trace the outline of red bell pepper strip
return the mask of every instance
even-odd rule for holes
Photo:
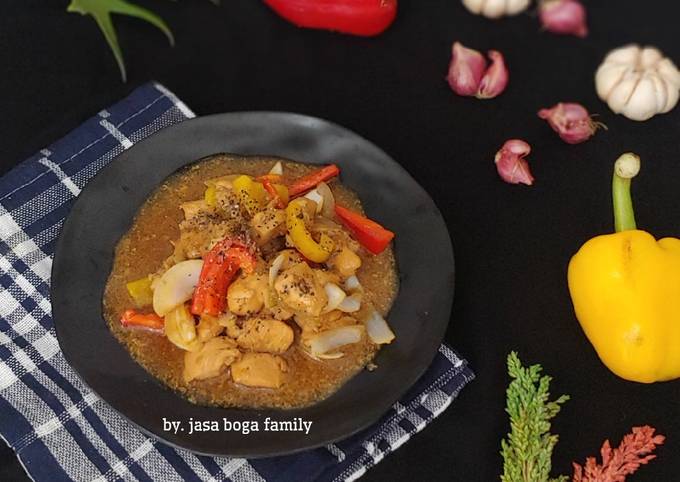
[[[315,188],[319,183],[327,181],[336,176],[341,172],[336,164],[331,164],[295,180],[288,188],[290,199],[295,198]]]
[[[271,198],[271,199],[275,201],[275,204],[278,209],[284,209],[286,206],[286,204],[279,194],[269,178],[263,176],[261,179],[264,188],[267,192]]]
[[[254,269],[256,260],[245,246],[229,239],[225,239],[215,245],[205,257],[204,262],[194,294],[191,307],[192,314],[218,316],[225,311],[227,303],[227,291],[232,281],[240,269],[250,274]]]
[[[139,313],[133,309],[127,309],[123,314],[120,321],[123,327],[134,327],[143,328],[155,331],[162,331],[164,328],[164,319],[154,313],[146,314]]]
[[[375,36],[383,32],[393,23],[397,13],[397,0],[264,0],[267,5],[283,18],[300,27],[330,30],[360,36]]]
[[[359,242],[370,252],[376,255],[384,251],[394,237],[394,233],[386,229],[376,222],[367,218],[360,214],[343,207],[336,204],[335,209],[335,213],[342,222],[354,235]]]

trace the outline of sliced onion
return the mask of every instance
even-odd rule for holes
[[[353,313],[360,310],[362,297],[361,293],[355,293],[351,295],[344,298],[337,308],[341,311],[348,313]]]
[[[369,317],[365,322],[365,324],[369,338],[376,344],[389,344],[395,339],[395,335],[384,318],[374,309]]]
[[[360,341],[364,330],[362,326],[358,325],[346,326],[324,331],[309,338],[309,344],[312,356],[319,357],[328,353],[332,353],[342,346],[359,342]]]
[[[335,353],[322,354],[318,355],[317,358],[325,360],[332,359],[338,359],[343,357],[345,353],[341,352],[333,352]]]
[[[323,203],[321,211],[321,215],[329,219],[333,218],[335,214],[335,201],[334,196],[329,186],[325,182],[321,182],[316,188],[316,190],[323,198]]]
[[[318,214],[322,210],[324,203],[324,199],[321,195],[316,189],[313,190],[308,192],[304,197],[305,198],[310,200],[316,203],[316,213]]]
[[[347,279],[344,284],[345,289],[350,292],[363,292],[363,288],[357,276],[353,275],[348,278]]]
[[[276,278],[287,256],[283,253],[280,253],[275,259],[272,264],[269,270],[269,276],[268,281],[270,287],[273,287]]]
[[[277,161],[274,166],[273,166],[269,172],[269,174],[276,175],[283,175],[283,167],[281,162]]]
[[[322,216],[320,216],[315,218],[314,222],[311,227],[311,231],[316,232],[323,232],[336,231],[343,230],[341,226],[330,219]]]
[[[153,308],[157,315],[164,316],[173,309],[192,298],[203,264],[203,260],[188,260],[176,264],[166,271],[153,285],[154,289],[153,298]]]
[[[323,311],[327,313],[336,309],[346,298],[346,294],[340,287],[333,283],[326,283],[324,286],[328,301],[326,306]]]

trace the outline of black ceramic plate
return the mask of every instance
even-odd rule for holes
[[[57,246],[52,275],[52,306],[59,342],[68,361],[87,384],[105,401],[145,432],[170,444],[202,454],[250,457],[281,455],[319,446],[350,436],[374,423],[425,372],[440,345],[450,317],[454,280],[453,256],[450,238],[440,212],[425,191],[394,160],[370,142],[341,127],[319,119],[294,114],[257,112],[220,114],[191,120],[165,129],[130,148],[104,168],[81,193],[65,223]],[[368,215],[396,232],[395,248],[401,287],[388,319],[398,338],[382,349],[377,357],[378,370],[359,373],[330,398],[308,408],[287,411],[210,408],[194,405],[161,384],[136,363],[110,332],[102,316],[102,294],[112,263],[114,247],[149,194],[169,175],[190,162],[219,152],[278,156],[310,164],[338,163],[342,171],[341,181],[358,192]],[[314,422],[308,435],[298,432],[252,432],[247,435],[230,431],[188,433],[188,419],[221,422],[225,417],[232,421],[258,421],[262,430],[264,419],[292,420],[298,417]],[[163,430],[163,418],[182,422],[186,432],[173,433]]]

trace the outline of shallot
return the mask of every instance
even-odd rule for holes
[[[455,42],[452,47],[452,56],[447,77],[448,84],[454,92],[462,96],[475,96],[480,99],[488,99],[500,95],[506,88],[509,78],[509,73],[502,54],[494,50],[489,51],[488,55],[491,60],[491,65],[487,67],[487,61],[479,51],[465,47],[459,42]]]
[[[558,133],[559,137],[567,143],[572,144],[576,144],[584,142],[594,135],[598,127],[606,128],[603,123],[594,122],[591,116],[585,107],[577,103],[559,103],[551,108],[546,108],[542,109],[538,112],[538,116],[548,122],[554,131]]]
[[[539,4],[539,18],[544,29],[557,34],[574,35],[582,38],[587,36],[588,32],[585,6],[578,0],[542,0]]]
[[[512,184],[521,184],[532,185],[534,180],[525,157],[530,153],[531,149],[530,145],[523,140],[513,139],[507,141],[497,153],[495,157],[495,162],[499,176],[506,182]]]

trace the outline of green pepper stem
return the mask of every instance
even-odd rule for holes
[[[632,179],[639,173],[640,167],[640,158],[636,154],[630,153],[625,153],[618,158],[614,166],[614,172],[612,186],[613,206],[615,226],[616,232],[636,229],[636,223],[630,189]]]

